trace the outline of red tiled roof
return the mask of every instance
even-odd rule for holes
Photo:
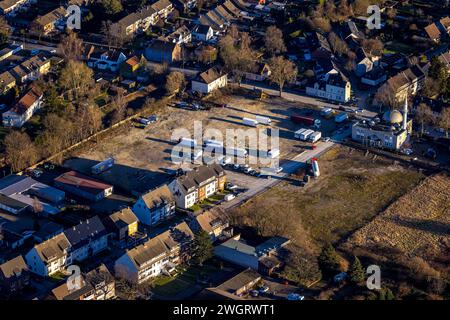
[[[31,87],[31,88],[17,103],[11,110],[12,111],[18,114],[23,114],[38,100],[39,100],[42,95],[41,91],[35,87]]]

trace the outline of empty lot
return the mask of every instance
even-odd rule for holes
[[[193,135],[194,129],[194,121],[200,121],[204,134],[206,129],[217,129],[225,138],[227,129],[239,129],[246,130],[252,128],[242,124],[242,117],[254,118],[258,115],[269,116],[272,120],[272,128],[279,128],[281,159],[289,158],[299,153],[310,146],[294,139],[293,132],[297,130],[303,126],[291,122],[289,118],[291,114],[301,114],[306,111],[299,104],[286,102],[275,98],[263,102],[237,97],[232,97],[229,102],[227,108],[215,108],[209,111],[194,111],[181,109],[168,106],[159,116],[159,121],[143,129],[132,127],[111,138],[102,140],[90,150],[77,154],[75,158],[66,162],[65,166],[84,172],[88,171],[91,166],[111,156],[115,157],[117,165],[111,170],[98,176],[103,180],[120,187],[127,191],[135,190],[142,184],[153,186],[162,183],[168,178],[165,173],[167,168],[177,168],[181,165],[172,162],[171,154],[174,144],[171,140],[172,132],[183,127]],[[324,122],[325,135],[336,128],[332,120]],[[267,131],[267,127],[260,125],[258,129],[261,129],[260,137],[267,138]],[[313,117],[319,117],[318,112],[314,111]],[[270,149],[270,138],[268,138],[269,144]]]

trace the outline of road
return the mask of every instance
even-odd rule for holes
[[[231,201],[227,202],[223,202],[220,206],[224,210],[233,208],[240,205],[252,197],[273,187],[282,181],[288,179],[289,175],[295,172],[306,164],[307,161],[313,158],[317,158],[326,152],[336,144],[342,141],[350,134],[350,129],[340,134],[335,134],[330,141],[326,142],[322,141],[316,144],[316,149],[312,150],[307,150],[282,163],[283,171],[268,178],[259,178],[259,183],[246,186],[249,189]]]

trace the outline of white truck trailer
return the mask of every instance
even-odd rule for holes
[[[301,134],[307,130],[309,129],[301,128],[303,129],[298,129],[300,130],[296,131],[294,135],[296,139],[300,139]]]
[[[267,125],[271,124],[271,119],[268,117],[261,116],[257,115],[256,117],[256,121],[259,123]]]
[[[310,142],[315,143],[321,139],[322,135],[320,131],[315,131],[317,132],[313,132],[309,137]]]
[[[254,119],[247,118],[243,118],[243,123],[246,125],[256,127],[258,125],[258,121]]]
[[[314,131],[310,129],[309,129],[305,131],[300,134],[299,138],[303,141],[307,141],[309,139],[310,135],[314,133]]]

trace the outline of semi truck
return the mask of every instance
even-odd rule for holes
[[[243,118],[243,123],[246,125],[256,127],[258,125],[258,121],[254,119],[247,118]]]
[[[257,115],[256,117],[256,121],[262,124],[268,125],[271,124],[271,119],[267,117]]]

